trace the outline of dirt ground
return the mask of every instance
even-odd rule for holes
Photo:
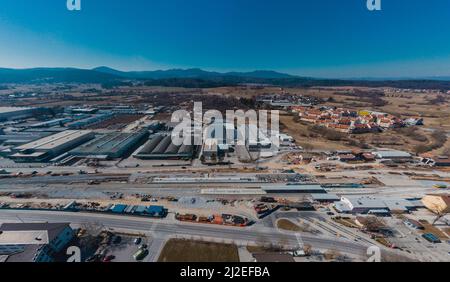
[[[282,219],[277,222],[277,227],[280,229],[290,231],[300,232],[301,230],[301,228],[297,225],[292,222],[292,221],[286,219]]]
[[[157,262],[239,262],[239,256],[237,247],[235,245],[206,242],[200,242],[177,239],[171,239],[165,245]]]

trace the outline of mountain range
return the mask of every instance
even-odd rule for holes
[[[288,87],[300,86],[304,87],[317,86],[340,86],[344,85],[359,86],[389,86],[403,88],[429,88],[450,90],[450,77],[406,78],[401,79],[385,78],[375,79],[371,78],[359,79],[320,79],[297,76],[269,70],[259,70],[248,72],[222,72],[206,71],[198,68],[186,69],[177,69],[146,71],[122,71],[104,66],[91,69],[67,68],[38,68],[22,69],[0,68],[0,84],[15,83],[98,83],[115,86],[125,81],[142,81],[148,85],[176,86],[187,87],[207,87],[228,86],[248,83],[269,84]]]
[[[29,83],[52,82],[98,83],[102,83],[110,81],[125,79],[142,80],[153,80],[175,78],[205,79],[229,77],[242,78],[269,79],[295,78],[291,75],[272,71],[235,72],[222,73],[206,71],[199,69],[176,69],[148,71],[128,71],[130,72],[121,71],[107,67],[98,67],[93,69],[61,68],[42,68],[16,69],[0,68],[0,83]]]
[[[157,79],[180,78],[206,78],[229,77],[261,78],[273,79],[286,78],[292,78],[296,76],[277,72],[273,71],[268,71],[238,72],[229,72],[223,73],[210,71],[206,71],[198,68],[184,69],[157,70],[153,71],[132,71],[128,72],[120,71],[107,67],[103,66],[102,67],[94,68],[93,71],[109,74],[132,79]]]

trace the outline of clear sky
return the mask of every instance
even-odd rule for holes
[[[371,12],[366,9],[366,0],[119,0],[82,0],[82,11],[72,13],[66,9],[66,0],[0,0],[0,67],[15,67],[20,68],[41,66],[90,68],[103,65],[125,70],[145,70],[195,67],[217,71],[268,69],[309,76],[326,77],[395,77],[450,76],[450,0],[382,0],[382,11]]]

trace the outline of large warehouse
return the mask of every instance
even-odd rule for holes
[[[92,131],[82,130],[68,130],[19,146],[14,148],[13,153],[10,158],[17,162],[45,162],[74,148],[94,138],[94,134]]]
[[[114,159],[123,157],[127,153],[136,148],[148,135],[148,131],[142,129],[142,131],[130,133],[116,132],[100,135],[90,142],[71,151],[71,155],[79,157],[84,157],[94,159]]]
[[[184,145],[178,146],[172,143],[172,139],[170,134],[157,134],[152,136],[151,136],[149,140],[142,148],[134,157],[140,159],[187,159],[192,158],[194,151],[194,145]]]
[[[16,107],[0,107],[0,121],[8,121],[27,118],[33,116],[35,110],[34,108]]]
[[[399,212],[406,213],[417,208],[423,207],[423,204],[419,201],[412,201],[404,199],[392,198],[379,198],[368,196],[347,196],[341,198],[341,201],[335,203],[335,209],[339,212],[343,213],[362,214],[368,214],[372,213],[375,214],[379,213],[383,213],[387,214],[394,211]]]

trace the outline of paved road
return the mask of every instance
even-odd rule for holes
[[[113,228],[128,229],[138,231],[153,231],[166,236],[194,236],[199,237],[232,240],[236,242],[262,242],[276,244],[282,243],[287,245],[298,246],[298,240],[294,233],[282,233],[274,229],[261,226],[256,226],[248,228],[237,228],[220,226],[197,224],[188,224],[175,222],[171,222],[167,220],[159,221],[142,218],[98,214],[82,213],[51,212],[35,211],[9,211],[5,210],[0,212],[0,221],[49,222],[69,222],[73,224],[80,224],[90,222],[99,223],[108,228]],[[360,256],[364,256],[368,247],[366,244],[353,242],[347,240],[326,238],[302,234],[301,237],[303,244],[310,244],[313,248],[322,250],[335,249],[343,253]]]
[[[164,234],[155,234],[155,237],[153,238],[149,247],[149,254],[146,260],[150,262],[157,262],[161,252],[163,248],[166,241],[167,241],[165,237],[164,239]]]

